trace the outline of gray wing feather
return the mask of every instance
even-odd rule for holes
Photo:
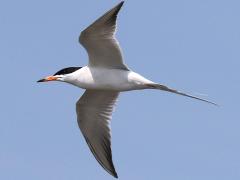
[[[79,39],[79,41],[84,47],[87,50],[89,58],[89,66],[96,66],[128,70],[128,67],[124,64],[120,47],[118,42],[116,38],[115,39],[116,23],[117,15],[121,8],[124,2],[123,1],[107,12],[88,27],[83,31],[81,33]]]
[[[119,92],[109,91],[86,90],[82,97],[78,101],[76,105],[77,116],[78,124],[83,135],[91,151],[96,159],[103,168],[109,173],[115,177],[118,177],[116,172],[112,161],[111,142],[110,122],[114,106],[116,102]]]

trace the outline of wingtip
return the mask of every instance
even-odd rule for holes
[[[111,162],[111,168],[109,169],[105,169],[107,168],[103,167],[107,172],[113,176],[113,177],[118,178],[118,175],[113,164],[112,159]]]
[[[114,13],[117,17],[117,15],[121,9],[124,3],[124,1],[121,1],[121,2],[111,9],[110,11],[114,11]]]
[[[116,178],[118,178],[118,176],[116,172],[114,171],[112,175]]]
[[[125,1],[121,1],[119,4],[122,6],[123,5]]]
[[[113,177],[118,178],[118,175],[116,171],[112,161],[111,162],[111,169],[108,169],[107,172],[113,176]]]
[[[123,5],[125,1],[121,1],[120,3],[115,6],[119,9],[123,6]]]

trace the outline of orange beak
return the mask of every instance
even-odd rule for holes
[[[57,79],[57,77],[53,76],[49,76],[47,77],[39,80],[36,82],[43,82],[52,81],[56,81]]]

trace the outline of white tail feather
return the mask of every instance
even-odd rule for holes
[[[199,100],[205,102],[210,103],[210,104],[218,106],[219,105],[215,103],[201,98],[191,95],[181,92],[178,91],[174,89],[172,89],[164,85],[160,84],[146,84],[147,86],[153,89],[157,89],[173,93],[184,96]]]

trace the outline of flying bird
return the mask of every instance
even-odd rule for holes
[[[115,170],[114,165],[112,160],[110,123],[113,110],[120,92],[126,91],[148,89],[153,89],[165,91],[192,98],[216,105],[216,104],[207,100],[181,92],[150,80],[133,71],[124,63],[121,49],[119,43],[115,37],[117,16],[124,2],[124,0],[108,11],[84,30],[80,33],[79,40],[80,44],[86,49],[89,59],[88,65],[83,67],[71,67],[65,68],[57,72],[53,75],[40,80],[37,82],[60,81],[65,82],[86,90],[84,93],[76,103],[77,121],[80,129],[92,153],[101,166],[110,174],[117,178],[118,176]]]

